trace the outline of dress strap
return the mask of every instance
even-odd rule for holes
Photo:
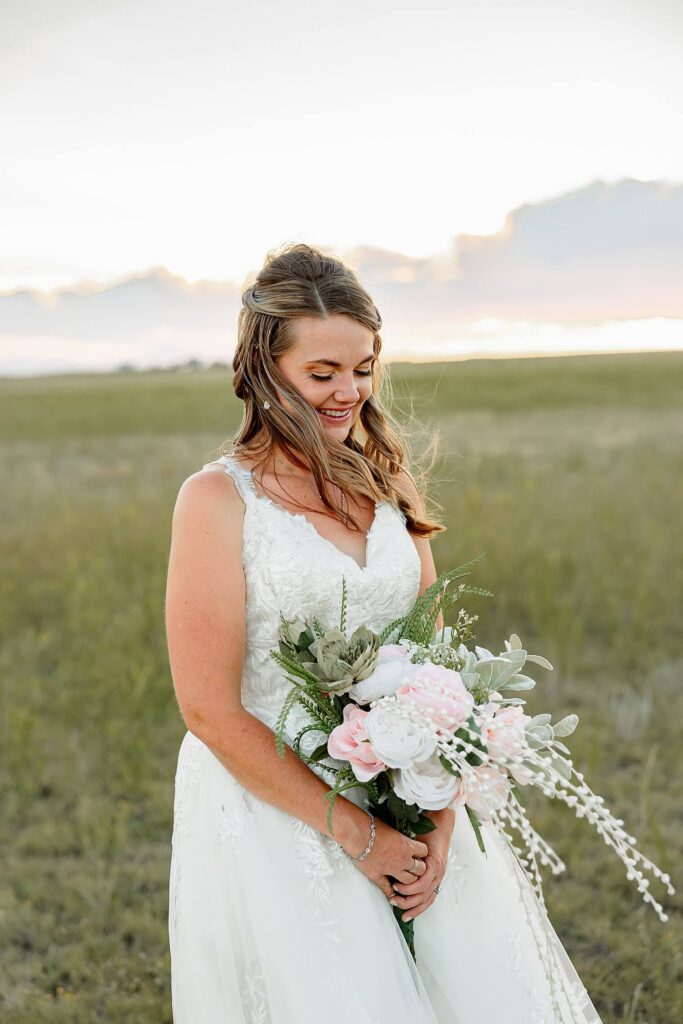
[[[225,455],[211,462],[204,464],[202,468],[206,468],[212,465],[222,465],[224,469],[234,480],[238,491],[246,506],[256,494],[254,487],[251,470],[239,464],[235,458],[231,455]]]

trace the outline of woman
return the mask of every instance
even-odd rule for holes
[[[338,623],[342,578],[347,582],[347,630],[363,624],[377,631],[408,610],[436,575],[428,538],[443,527],[428,517],[413,478],[404,467],[405,449],[378,397],[381,317],[354,274],[340,262],[304,244],[270,255],[255,284],[244,292],[233,368],[235,393],[244,403],[244,417],[232,450],[183,481],[174,511],[167,594],[167,635],[174,686],[187,731],[180,747],[176,780],[169,916],[174,1024],[522,1024],[595,1024],[600,1018],[508,848],[492,827],[484,826],[487,855],[482,856],[467,817],[449,808],[430,814],[437,828],[418,840],[409,839],[379,820],[372,827],[359,790],[352,790],[334,804],[332,833],[326,823],[329,786],[324,762],[313,771],[290,749],[304,713],[290,715],[284,760],[276,752],[273,731],[288,684],[268,652],[277,645],[279,616],[316,615],[323,623]],[[416,966],[388,902],[415,920]]]

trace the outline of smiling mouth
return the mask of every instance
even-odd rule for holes
[[[324,419],[330,422],[342,423],[347,421],[351,416],[353,408],[352,406],[344,410],[330,409],[316,409],[317,413]]]

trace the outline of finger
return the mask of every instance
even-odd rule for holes
[[[421,858],[425,858],[429,852],[429,847],[423,842],[416,840],[411,840],[412,847],[410,851],[412,855]]]
[[[400,896],[413,896],[427,893],[432,890],[436,883],[436,876],[433,871],[429,871],[425,876],[408,884],[398,882],[394,882],[393,887],[396,894]]]
[[[419,906],[427,900],[435,896],[432,890],[428,891],[406,896],[402,896],[395,894],[393,898],[396,900],[396,904],[403,910],[408,910]]]
[[[433,904],[436,898],[436,895],[433,891],[428,898],[420,904],[410,909],[402,916],[402,920],[406,922],[409,920],[413,919],[421,914]]]
[[[427,863],[423,860],[413,858],[410,865],[406,866],[404,872],[411,874],[414,878],[423,875],[427,869]]]
[[[392,880],[387,875],[382,875],[375,881],[378,887],[386,897],[387,899],[391,900],[396,894],[393,889]]]
[[[401,895],[413,895],[420,892],[427,892],[431,886],[435,884],[434,876],[430,874],[430,876],[423,876],[421,879],[408,883],[397,882],[393,884],[394,891]]]
[[[394,876],[398,882],[399,881],[404,884],[411,884],[415,882],[417,878],[416,874],[407,870],[401,870]]]

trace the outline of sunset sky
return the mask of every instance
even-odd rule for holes
[[[0,121],[3,155],[0,170],[0,291],[66,288],[89,281],[103,286],[159,267],[191,283],[206,279],[239,284],[258,268],[269,249],[300,239],[345,253],[364,246],[416,260],[453,261],[459,236],[505,233],[506,216],[522,207],[549,208],[557,199],[601,182],[608,189],[627,179],[655,183],[660,191],[683,184],[683,6],[673,0],[576,0],[571,5],[550,0],[406,3],[402,0],[334,3],[293,0],[280,4],[161,0],[44,0],[28,5],[9,0],[0,13]],[[6,339],[20,336],[15,320],[0,332]]]

